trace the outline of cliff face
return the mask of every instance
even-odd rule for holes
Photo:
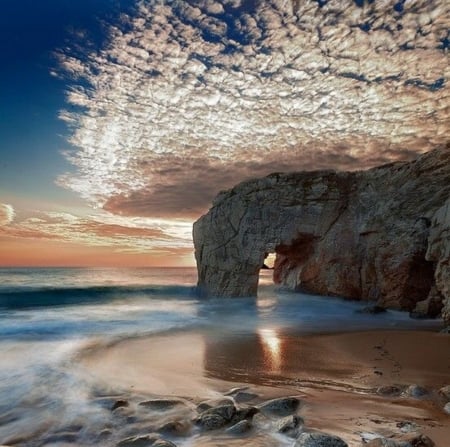
[[[450,320],[450,278],[449,265],[450,243],[450,147],[435,149],[410,163],[396,163],[361,172],[342,172],[326,171],[274,174],[267,177],[242,183],[216,197],[211,209],[194,224],[194,240],[199,278],[199,286],[205,294],[217,296],[254,296],[257,292],[259,271],[267,253],[277,253],[273,280],[289,287],[323,295],[334,295],[357,299],[368,299],[386,307],[410,310],[435,315],[441,311],[443,300],[447,299],[444,313]]]

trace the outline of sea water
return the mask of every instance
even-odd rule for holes
[[[257,298],[223,299],[200,299],[196,293],[196,270],[192,268],[146,268],[138,269],[68,268],[10,269],[0,269],[0,444],[13,441],[21,445],[45,445],[40,441],[45,434],[89,421],[101,425],[102,413],[92,406],[88,398],[92,385],[79,373],[75,359],[78,353],[93,343],[106,343],[128,338],[193,329],[211,329],[237,335],[267,330],[290,330],[303,334],[383,328],[397,329],[439,326],[438,322],[411,320],[406,313],[391,311],[376,316],[358,313],[364,303],[290,292],[276,287],[272,284],[270,271],[262,271]]]

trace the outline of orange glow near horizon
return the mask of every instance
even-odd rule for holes
[[[57,241],[11,238],[0,238],[0,267],[103,267],[194,267],[195,263],[192,251],[184,249],[173,250],[169,253],[127,253],[115,251],[109,247],[96,247]]]

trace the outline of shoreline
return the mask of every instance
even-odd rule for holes
[[[182,398],[196,404],[204,400],[222,397],[231,388],[244,387],[257,395],[252,405],[274,397],[297,396],[304,402],[298,415],[304,418],[309,429],[322,430],[341,437],[352,447],[360,446],[364,436],[381,436],[399,438],[405,437],[405,426],[412,433],[421,433],[430,437],[437,447],[445,447],[450,433],[450,416],[443,411],[444,402],[437,391],[450,382],[450,357],[443,354],[450,351],[450,339],[448,335],[425,331],[401,330],[382,330],[314,335],[301,335],[268,329],[262,329],[256,332],[230,335],[218,330],[188,330],[118,341],[106,346],[91,347],[79,354],[80,365],[89,375],[112,389],[118,389],[123,399],[131,399],[135,396],[158,398]],[[196,445],[214,445],[214,433],[196,439]],[[407,388],[415,384],[426,391],[425,396],[415,397]],[[228,445],[235,445],[233,439],[227,439]]]

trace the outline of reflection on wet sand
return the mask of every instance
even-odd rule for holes
[[[275,329],[258,329],[258,335],[260,338],[263,349],[267,367],[273,371],[278,371],[280,367],[281,363],[281,342]]]

